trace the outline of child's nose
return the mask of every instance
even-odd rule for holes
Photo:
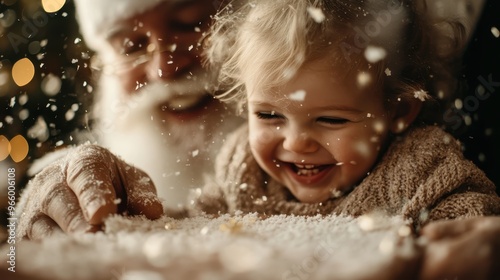
[[[283,149],[296,153],[312,153],[317,151],[319,146],[317,142],[311,137],[306,133],[295,133],[284,138],[283,145]]]

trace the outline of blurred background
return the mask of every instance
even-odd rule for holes
[[[74,15],[74,7],[72,1],[58,0],[0,0],[0,206],[3,210],[7,205],[8,168],[15,168],[16,182],[16,192],[18,196],[28,179],[25,175],[26,170],[31,162],[49,152],[75,142],[74,134],[77,130],[86,129],[85,117],[92,98],[93,87],[90,74],[89,61],[92,53],[88,51],[79,34]],[[20,134],[26,142],[11,140]],[[11,143],[11,157],[6,149],[9,140]],[[2,211],[2,224],[4,224],[5,211]]]
[[[88,129],[86,119],[94,90],[89,64],[92,54],[86,47],[78,31],[74,16],[74,8],[72,0],[0,0],[0,148],[0,175],[0,207],[5,208],[7,200],[7,168],[16,167],[16,190],[18,194],[27,181],[24,174],[29,164],[46,153],[67,145],[76,144],[76,131]],[[467,32],[469,44],[465,50],[460,79],[461,86],[451,107],[444,110],[443,121],[449,131],[463,143],[465,155],[488,174],[487,175],[500,187],[500,134],[500,102],[499,98],[500,84],[500,15],[499,1],[434,0],[427,3],[430,12],[439,17],[450,16],[460,18],[470,27]],[[20,154],[16,157],[5,152],[5,146],[17,135],[26,140],[27,146],[20,141],[15,142]]]

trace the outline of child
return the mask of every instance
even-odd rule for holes
[[[227,141],[216,162],[216,173],[194,200],[195,208],[209,213],[242,211],[269,214],[288,214],[307,215],[336,213],[356,216],[375,211],[404,216],[419,225],[428,221],[500,213],[500,199],[495,193],[495,187],[480,170],[462,156],[460,144],[437,126],[432,126],[437,96],[446,97],[453,89],[445,58],[452,55],[453,45],[436,49],[431,43],[441,42],[411,1],[369,1],[363,4],[358,1],[311,0],[256,0],[244,6],[236,12],[224,12],[219,15],[207,41],[207,60],[219,70],[222,84],[233,86],[221,97],[239,100],[248,112],[248,124],[236,131]]]

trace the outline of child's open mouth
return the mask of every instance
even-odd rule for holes
[[[312,184],[317,182],[321,180],[331,169],[335,166],[330,164],[328,165],[302,164],[298,164],[290,163],[289,166],[294,178],[302,183]]]
[[[313,165],[309,164],[305,165],[299,164],[291,164],[293,170],[300,176],[310,176],[318,174],[320,171],[326,167],[326,165]]]

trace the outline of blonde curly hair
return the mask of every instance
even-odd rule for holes
[[[425,8],[414,1],[380,0],[253,0],[240,5],[230,4],[215,16],[212,28],[204,39],[206,65],[218,74],[218,88],[224,91],[219,98],[244,102],[247,92],[267,91],[282,85],[294,77],[295,73],[308,62],[320,59],[330,60],[335,75],[346,82],[359,83],[360,74],[369,75],[369,88],[380,87],[387,93],[388,101],[393,102],[400,98],[416,97],[426,101],[420,115],[421,119],[428,122],[436,122],[436,110],[434,101],[443,101],[456,89],[452,69],[457,58],[463,29],[459,23],[451,21],[444,23],[454,31],[446,38],[438,27],[443,27],[443,22],[434,23],[426,15]]]

